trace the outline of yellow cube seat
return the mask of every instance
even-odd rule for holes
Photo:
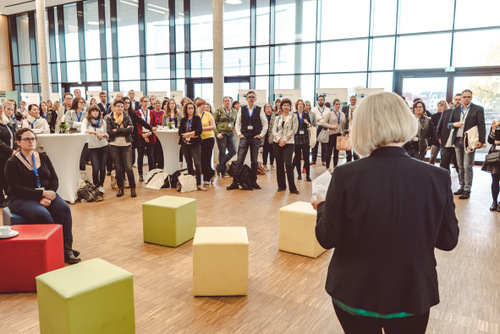
[[[40,326],[40,332],[50,334],[68,333],[72,334],[129,333],[135,333],[135,327],[133,281],[133,275],[129,272],[98,258],[94,259],[43,274],[36,277],[38,303]]]
[[[143,233],[145,242],[172,247],[176,247],[186,242],[194,237],[196,226],[196,199],[174,196],[163,196],[142,204],[143,215]]]
[[[298,201],[283,207],[279,210],[279,250],[309,257],[316,258],[326,251],[318,242],[316,238],[315,231],[317,213],[312,207],[310,203]]]
[[[249,243],[245,227],[197,227],[193,242],[193,288],[194,296],[223,296],[248,295],[248,262],[249,258],[248,247]]]

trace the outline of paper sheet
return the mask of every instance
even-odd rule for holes
[[[328,171],[326,171],[318,177],[313,180],[312,183],[312,195],[315,199],[316,198],[318,194],[324,198],[326,198],[327,191],[332,177],[332,174]]]

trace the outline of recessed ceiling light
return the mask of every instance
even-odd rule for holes
[[[238,5],[242,3],[242,1],[240,0],[227,0],[225,1],[227,4],[234,5]]]

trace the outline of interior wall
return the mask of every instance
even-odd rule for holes
[[[0,90],[9,91],[13,90],[12,83],[11,73],[10,52],[10,48],[8,28],[8,21],[7,16],[0,15]]]

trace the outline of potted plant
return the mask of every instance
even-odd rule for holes
[[[69,127],[67,123],[63,122],[62,121],[59,125],[59,133],[66,133],[68,131]]]
[[[167,122],[167,126],[169,129],[173,129],[175,125],[174,122]]]

